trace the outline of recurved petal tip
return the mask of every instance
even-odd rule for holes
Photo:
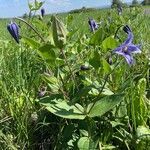
[[[129,53],[141,53],[140,46],[141,45],[137,45],[131,44],[128,46],[128,49]]]
[[[126,32],[128,35],[130,31],[131,32],[132,32],[130,27],[127,25],[126,24],[123,28],[124,32]]]

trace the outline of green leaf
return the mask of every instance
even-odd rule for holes
[[[28,3],[28,6],[31,11],[33,7],[34,6],[30,3]]]
[[[43,74],[42,77],[47,83],[53,84],[57,84],[58,86],[58,81],[56,77],[52,76],[51,76],[48,74]]]
[[[104,88],[101,94],[102,95],[113,95],[114,94],[110,89],[106,88]],[[88,93],[94,96],[99,95],[99,90],[95,88],[90,87],[92,88],[91,89]]]
[[[92,55],[89,61],[90,65],[91,65],[96,69],[98,69],[101,65],[101,58],[98,52],[96,51],[95,50],[94,54],[90,54]]]
[[[57,116],[64,118],[73,119],[78,119],[82,120],[87,116],[84,114],[84,110],[82,106],[78,104],[77,103],[73,105],[69,104],[70,103],[64,100],[60,99],[53,98],[52,100],[52,97],[45,97],[43,98],[38,102],[41,104],[47,107],[46,108],[46,109]]]
[[[139,125],[145,125],[145,122],[147,122],[148,116],[149,110],[148,112],[147,102],[148,100],[145,95],[146,87],[146,80],[145,78],[141,78],[138,82],[136,92],[135,90],[134,106],[135,116],[136,124]]]
[[[100,28],[94,33],[96,34],[92,34],[94,35],[90,38],[90,42],[88,42],[92,45],[96,45],[94,46],[99,45],[100,45],[104,38],[105,34],[104,35],[104,30],[101,28]]]
[[[108,62],[104,59],[102,59],[103,68],[105,73],[107,74],[111,72],[111,67]]]
[[[138,88],[139,94],[142,94],[140,95],[145,94],[146,86],[146,79],[145,78],[141,78],[138,82]]]
[[[137,131],[137,137],[140,138],[144,138],[145,135],[145,138],[148,134],[149,138],[150,141],[150,129],[144,126],[138,126]]]
[[[41,75],[42,79],[47,83],[51,90],[53,92],[57,93],[58,92],[60,87],[58,81],[56,77],[52,76],[51,76],[48,74],[45,74]]]
[[[52,22],[52,25],[53,37],[55,45],[56,46],[61,49],[62,47],[63,49],[63,47],[66,43],[66,37],[68,33],[68,32],[65,26],[56,16],[52,16],[52,20],[51,18]]]
[[[66,18],[67,22],[67,27],[71,22],[72,24],[73,19],[73,15],[69,14]]]
[[[56,45],[54,43],[53,34],[52,27],[50,27],[49,32],[49,36],[48,34],[47,41],[52,45]]]
[[[32,11],[39,10],[42,6],[44,3],[45,2],[39,2],[36,0],[33,2],[28,2],[28,6],[31,12]]]
[[[114,93],[108,88],[104,88],[102,92],[102,95],[113,95]]]
[[[142,126],[138,126],[137,131],[136,135],[137,133],[137,139],[136,144],[137,142],[136,149],[138,150],[142,150],[143,148],[147,150],[149,150],[150,148],[150,143],[149,145],[150,141],[150,129],[148,127]]]
[[[31,38],[26,37],[22,37],[22,39],[23,41],[34,49],[38,49],[40,47],[40,43],[36,41]]]
[[[88,137],[81,137],[78,142],[78,146],[79,150],[96,150],[96,145],[98,144],[94,143],[94,141],[92,141],[92,139]]]
[[[107,51],[107,50],[116,48],[118,46],[118,42],[115,40],[113,36],[110,36],[106,38],[105,39],[102,43],[102,46],[103,50]]]
[[[51,45],[47,44],[43,46],[38,49],[38,54],[50,65],[54,65],[55,63],[56,57],[55,53],[53,49],[54,47]]]
[[[88,113],[89,117],[101,116],[104,115],[104,114],[112,109],[123,100],[123,95],[125,94],[121,94],[119,95],[114,95],[106,96],[103,98],[99,100],[95,103],[93,107],[92,108],[93,103],[89,104],[88,107],[89,115]]]

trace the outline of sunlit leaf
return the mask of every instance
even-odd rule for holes
[[[51,21],[52,19],[52,26],[53,36],[54,42],[56,47],[61,48],[59,49],[63,48],[63,47],[66,43],[66,37],[68,33],[68,32],[65,26],[56,16],[52,16]]]
[[[40,47],[40,43],[36,41],[32,38],[24,37],[22,37],[22,41],[23,41],[34,49],[38,49]]]
[[[96,148],[96,143],[89,137],[81,137],[78,142],[78,146],[79,150],[95,150]]]
[[[104,114],[112,109],[123,100],[123,96],[125,95],[122,94],[118,94],[120,95],[116,95],[106,96],[103,98],[97,101],[94,105],[93,107],[93,103],[92,103],[88,105],[89,115],[91,117],[100,116],[104,115]]]
[[[98,31],[95,32],[90,39],[90,40],[89,44],[94,45],[100,45],[103,40],[105,36],[104,30],[101,28],[99,28]]]
[[[57,98],[52,99],[51,97],[46,97],[42,99],[38,102],[41,104],[47,107],[45,108],[52,113],[58,116],[63,118],[74,119],[81,119],[81,120],[85,118],[87,116],[84,114],[84,110],[82,106],[78,104],[73,104],[75,105],[68,104],[70,103],[66,101],[61,99],[55,99]]]
[[[55,63],[56,57],[55,53],[53,49],[54,47],[51,45],[47,44],[43,46],[38,49],[38,54],[50,65],[54,65]]]
[[[102,41],[102,46],[103,50],[107,51],[107,50],[116,48],[118,45],[118,41],[116,39],[115,40],[113,36],[108,36],[110,37],[105,38],[103,42]]]

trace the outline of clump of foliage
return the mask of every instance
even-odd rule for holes
[[[150,114],[149,110],[150,106],[149,99],[149,53],[148,49],[149,45],[149,39],[147,33],[149,29],[149,22],[148,17],[143,14],[141,8],[126,8],[119,16],[115,10],[97,10],[90,12],[84,12],[66,15],[45,16],[45,11],[39,16],[30,15],[25,19],[17,18],[7,26],[10,34],[7,33],[7,40],[2,40],[0,48],[1,52],[0,61],[1,68],[0,83],[0,149],[46,149],[44,150],[52,149],[56,150],[62,149],[66,150],[73,149],[85,150],[112,149],[133,149],[142,150],[150,148]],[[35,14],[36,10],[41,10],[43,3],[35,1],[33,4],[29,3],[30,14]],[[93,20],[88,18],[92,16]],[[134,53],[141,53],[136,55]]]

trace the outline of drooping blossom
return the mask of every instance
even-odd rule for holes
[[[88,18],[90,19],[88,21],[91,31],[93,32],[98,29],[99,26],[98,26],[97,22],[93,19]]]
[[[41,10],[41,16],[44,17],[45,13],[45,9],[43,7]]]
[[[131,54],[136,53],[141,53],[140,46],[141,45],[135,45],[132,43],[133,39],[133,34],[130,28],[128,28],[130,27],[126,25],[126,27],[125,25],[123,29],[128,35],[128,36],[125,42],[119,46],[119,47],[114,50],[114,53],[121,55],[125,58],[128,64],[131,65],[134,63],[133,55]]]
[[[11,22],[11,23],[7,25],[7,29],[11,35],[15,40],[18,44],[19,42],[19,29],[18,25],[14,22]]]

